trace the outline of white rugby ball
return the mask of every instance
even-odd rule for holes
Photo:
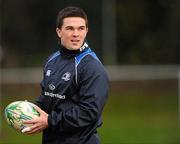
[[[39,117],[40,114],[39,113],[35,108],[35,105],[33,103],[26,101],[16,101],[11,103],[5,108],[4,112],[5,114],[5,118],[8,124],[17,130],[17,131],[24,132],[24,128],[25,130],[30,127],[30,125],[24,124],[23,123],[24,120],[29,120]]]

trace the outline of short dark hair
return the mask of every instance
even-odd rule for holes
[[[81,8],[72,6],[68,6],[70,7],[67,7],[63,9],[58,13],[57,18],[56,24],[56,28],[60,28],[62,27],[64,18],[71,17],[80,17],[84,19],[86,24],[86,27],[88,27],[88,21],[86,13]]]

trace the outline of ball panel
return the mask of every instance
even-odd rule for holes
[[[29,120],[39,117],[39,112],[35,110],[35,105],[29,102],[25,101],[17,101],[12,103],[11,103],[6,107],[4,113],[5,111],[5,116],[7,123],[17,130],[20,131],[25,128],[30,126],[31,125],[27,125],[23,124],[24,119],[25,120]]]

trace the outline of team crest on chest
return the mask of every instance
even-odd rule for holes
[[[67,72],[63,74],[62,79],[65,81],[69,81],[71,76],[71,73]]]

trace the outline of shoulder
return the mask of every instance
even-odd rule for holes
[[[106,73],[105,67],[104,66],[100,60],[95,53],[96,52],[93,52],[89,47],[88,51],[87,51],[83,53],[77,57],[76,58],[76,62],[78,66],[79,71],[85,73],[93,73],[91,74],[96,73],[96,74],[100,73],[103,74],[101,73]]]
[[[45,64],[45,67],[52,61],[56,59],[57,59],[58,56],[60,56],[60,52],[58,51],[55,52],[48,57]]]
[[[82,61],[80,65],[82,70],[89,72],[88,71],[99,73],[105,72],[105,68],[101,61],[95,57],[94,57],[91,55],[87,55]]]
[[[79,65],[78,69],[78,73],[80,80],[81,83],[83,80],[87,81],[85,80],[91,81],[91,80],[95,82],[95,81],[98,82],[96,81],[107,82],[108,84],[109,79],[108,74],[105,67],[101,62],[90,55],[87,55],[81,62]]]
[[[98,61],[101,61],[99,59],[93,51],[89,48],[87,48],[87,49],[75,57],[76,65],[79,65],[83,59],[84,60],[86,57],[90,56],[93,60],[94,59]]]

